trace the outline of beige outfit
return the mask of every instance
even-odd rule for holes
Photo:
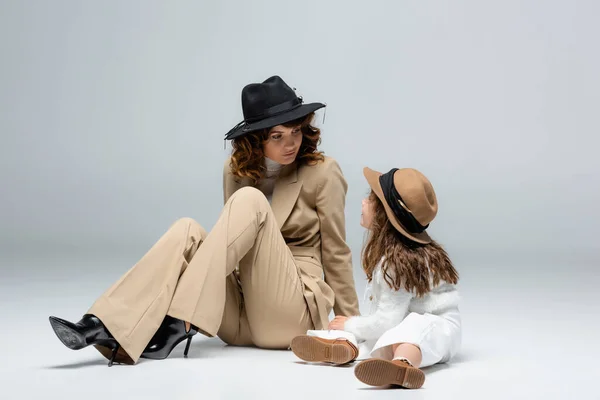
[[[195,221],[185,218],[177,221],[139,261],[97,300],[88,312],[99,317],[130,358],[135,363],[166,315],[190,322],[210,337],[217,335],[228,344],[283,349],[288,348],[292,338],[311,329],[323,329],[327,324],[332,306],[336,314],[347,316],[358,315],[358,303],[353,280],[351,254],[345,240],[345,224],[344,209],[347,186],[337,162],[329,157],[313,166],[291,164],[281,169],[274,186],[271,206],[263,193],[244,182],[236,182],[226,162],[224,170],[224,192],[225,208],[209,234]]]

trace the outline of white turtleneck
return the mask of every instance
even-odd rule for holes
[[[265,158],[266,173],[265,176],[258,185],[258,189],[262,191],[265,195],[270,203],[271,203],[275,182],[280,172],[283,167],[283,165],[276,162],[266,157]]]

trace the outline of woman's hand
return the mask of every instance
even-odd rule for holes
[[[348,317],[342,316],[337,316],[329,323],[328,328],[330,330],[344,330],[344,326],[347,319],[348,321]]]

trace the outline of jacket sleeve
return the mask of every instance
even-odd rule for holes
[[[229,156],[224,164],[223,169],[223,193],[224,205],[232,194],[232,189],[231,184],[232,186],[233,175],[231,174],[230,159]]]
[[[382,279],[376,283],[381,286],[381,296],[378,302],[375,312],[367,316],[350,317],[344,324],[344,330],[353,333],[359,341],[364,340],[373,340],[377,339],[387,331],[401,323],[406,316],[412,298],[412,294],[403,289],[396,291],[389,287],[387,283]]]
[[[350,249],[346,242],[345,219],[345,204],[347,189],[347,183],[338,164],[335,160],[327,159],[317,190],[316,205],[318,217],[320,221],[321,241],[321,255],[325,282],[332,288],[335,297],[334,310],[335,315],[348,316],[359,315],[358,300],[354,283],[352,257]]]

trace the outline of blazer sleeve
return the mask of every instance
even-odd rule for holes
[[[344,316],[354,316],[359,314],[358,300],[354,282],[351,250],[346,242],[345,217],[345,203],[347,191],[347,183],[338,164],[335,160],[327,159],[317,190],[316,201],[316,210],[320,221],[321,241],[321,255],[324,272],[324,280],[332,288],[335,297],[334,308],[334,314]]]
[[[231,174],[230,160],[228,157],[224,164],[223,169],[223,193],[224,205],[232,194],[233,175]]]

